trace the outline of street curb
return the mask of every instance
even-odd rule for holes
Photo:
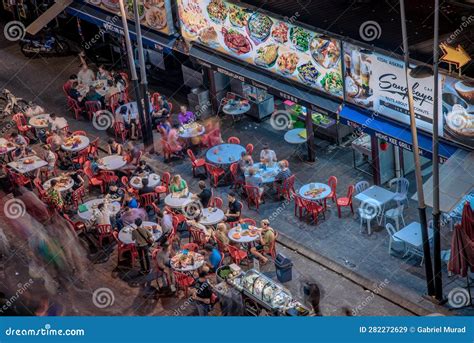
[[[299,243],[295,241],[283,233],[279,232],[277,242],[287,248],[294,251],[304,257],[347,279],[365,289],[372,290],[376,287],[376,282],[370,280],[359,274],[331,260],[326,257],[311,250]],[[385,287],[386,288],[378,288],[376,295],[396,305],[417,316],[425,316],[435,312],[443,315],[450,316],[454,314],[443,307],[442,307],[425,300],[425,298],[419,299],[434,308],[430,310],[405,298]]]

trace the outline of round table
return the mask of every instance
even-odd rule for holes
[[[66,140],[71,139],[71,140],[75,138],[80,139],[80,143],[76,145],[67,145],[65,144],[61,145],[61,149],[68,152],[77,152],[81,151],[85,149],[89,146],[90,142],[89,138],[85,136],[81,135],[77,135],[66,138]]]
[[[246,151],[244,147],[240,145],[236,144],[231,144],[225,143],[213,147],[209,149],[206,153],[206,159],[212,163],[220,165],[231,164],[239,161],[242,157],[242,153]]]
[[[117,170],[125,166],[127,163],[123,156],[119,155],[109,155],[99,159],[99,166],[98,164],[99,169],[103,170],[112,171]]]
[[[129,182],[131,186],[135,189],[139,189],[138,190],[143,188],[142,179],[147,178],[148,180],[148,186],[154,188],[160,184],[160,176],[154,173],[152,173],[145,176],[140,176],[140,175],[132,177]]]
[[[15,145],[13,143],[2,137],[1,139],[0,137],[0,154],[3,154],[8,153],[16,149]]]
[[[135,225],[131,225],[125,227],[121,229],[118,235],[119,240],[123,243],[126,244],[133,244],[135,243],[132,238],[132,232],[136,227]],[[147,229],[152,233],[154,241],[157,241],[161,238],[162,234],[161,226],[156,223],[147,221],[143,221],[142,226]],[[152,230],[153,226],[157,226],[157,227],[156,231]]]
[[[79,212],[79,209],[78,211],[78,215],[81,219],[86,220],[91,220],[92,218],[93,207],[95,207],[104,202],[104,198],[96,198],[98,199],[93,199],[81,204],[87,206],[88,210],[84,212]],[[121,207],[120,203],[115,201],[109,203],[109,210],[110,208],[111,215],[115,215],[120,211]]]
[[[194,127],[180,127],[179,131],[178,132],[179,137],[183,139],[189,139],[201,136],[202,135],[205,133],[205,130],[204,126],[201,125],[200,130],[198,130]]]
[[[238,243],[242,243],[244,244],[253,242],[258,239],[259,239],[260,235],[258,233],[254,236],[246,235],[242,236],[242,233],[249,230],[242,230],[240,226],[241,225],[237,225],[228,232],[228,238],[232,241]],[[234,238],[233,235],[239,232],[241,235],[239,239]],[[256,227],[249,225],[249,229],[257,229]]]
[[[36,129],[43,129],[48,127],[49,125],[50,114],[40,114],[42,115],[37,115],[30,118],[29,121],[29,125],[32,127]]]
[[[60,179],[65,178],[67,178],[67,184],[66,182],[61,186],[56,185],[56,189],[60,192],[64,192],[68,191],[74,186],[74,182],[72,178],[68,176],[67,177],[61,176],[57,177],[55,177],[50,179],[45,182],[44,181],[43,187],[46,191],[47,190],[51,187],[51,181],[54,180],[60,181]]]
[[[224,220],[225,215],[223,211],[221,209],[217,208],[211,208],[210,212],[209,208],[205,208],[203,209],[202,210],[202,216],[200,220],[199,221],[200,224],[207,226],[212,226],[217,224]]]
[[[251,107],[249,103],[238,104],[234,104],[233,105],[231,101],[224,105],[222,109],[224,113],[233,117],[237,117],[241,116],[249,111]]]
[[[193,202],[192,195],[194,194],[190,193],[189,192],[188,196],[183,198],[179,197],[173,197],[171,193],[165,197],[164,201],[165,205],[169,206],[171,208],[177,209],[181,209],[183,208],[190,203]]]
[[[171,268],[179,272],[191,272],[198,269],[202,267],[205,263],[204,257],[200,254],[198,253],[194,253],[195,259],[194,263],[195,264],[184,267],[180,267],[180,268],[175,267],[173,263],[171,261]],[[174,256],[181,255],[182,255],[182,252],[179,253]],[[193,252],[188,252],[191,253]]]
[[[108,93],[109,88],[107,82],[107,80],[96,80],[87,85],[79,85],[77,89],[83,98],[87,93],[89,91],[89,87],[91,87],[92,86],[99,95],[104,96]]]
[[[331,189],[327,184],[321,183],[311,183],[305,185],[300,188],[298,192],[301,197],[307,200],[314,201],[316,201],[321,200],[325,198],[331,193]],[[309,196],[304,193],[310,190],[311,190],[311,186],[314,189],[320,189],[320,188],[324,189],[321,193],[314,197]]]
[[[302,137],[301,138],[300,133],[306,131],[306,129],[298,128],[294,129],[293,129],[286,132],[284,136],[285,141],[290,144],[302,144],[306,142],[307,140],[307,138]]]
[[[262,179],[262,183],[273,183],[275,180],[275,176],[277,175],[280,170],[277,163],[273,163],[273,165],[271,166],[267,166],[265,170],[261,167],[264,165],[260,163],[256,163],[251,166],[256,170],[255,176],[263,178]],[[245,174],[245,178],[249,177],[248,170],[248,168]]]
[[[130,113],[130,118],[133,119],[137,120],[138,118],[138,111],[137,104],[136,100],[131,102],[127,103],[118,107],[115,111],[116,115],[121,113],[121,109],[124,107],[128,109],[125,115],[123,115],[124,120],[126,120],[129,113]],[[153,110],[153,105],[150,101],[150,112],[154,111]]]

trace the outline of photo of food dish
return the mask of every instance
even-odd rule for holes
[[[208,27],[210,23],[206,19],[202,13],[200,8],[198,4],[193,1],[186,1],[182,0],[182,6],[179,6],[179,16],[182,26],[189,35],[193,36],[197,36],[200,31],[204,28]],[[186,5],[183,4],[186,3]]]
[[[266,46],[258,48],[255,58],[255,63],[260,66],[267,68],[268,68],[274,65],[278,57],[278,54],[279,46],[275,44],[271,44]]]
[[[224,22],[227,16],[227,8],[225,4],[222,0],[211,0],[207,7],[207,12],[210,19],[214,22],[220,24]]]
[[[299,61],[299,55],[293,52],[283,53],[278,59],[277,62],[278,71],[283,74],[288,75],[293,74],[296,69],[297,66]]]
[[[165,4],[165,0],[144,0],[144,5],[146,8],[150,8],[155,7],[164,8]]]
[[[271,18],[258,12],[254,12],[248,21],[247,29],[250,37],[256,42],[260,43],[265,41],[269,36],[271,32],[271,28],[273,24],[273,22]]]
[[[120,9],[120,7],[119,0],[102,0],[102,4],[108,9],[112,11],[119,11]]]
[[[134,0],[128,0],[127,3],[126,9],[128,18],[133,20],[135,18],[134,13]],[[140,21],[144,19],[145,15],[145,7],[141,1],[138,1],[138,12]]]
[[[249,13],[243,8],[237,6],[231,5],[229,8],[229,20],[232,25],[238,27],[244,27],[247,25],[248,21]]]
[[[284,22],[280,22],[274,26],[272,30],[272,38],[277,42],[283,44],[287,42],[288,40],[288,33],[289,29],[288,25]]]
[[[343,88],[343,84],[341,75],[339,72],[331,71],[327,73],[326,73],[320,82],[323,89],[329,92],[329,93],[338,95],[341,94],[342,96]]]
[[[294,47],[298,50],[304,52],[308,51],[310,43],[311,36],[311,32],[303,28],[294,26],[290,28],[290,39]]]
[[[223,27],[222,29],[222,33],[224,40],[225,45],[233,52],[239,55],[245,54],[250,52],[252,48],[252,45],[249,39],[244,35],[236,30],[232,29],[227,29]]]
[[[218,37],[218,35],[214,27],[210,26],[201,30],[199,33],[199,41],[204,44],[212,47],[216,47],[219,46]]]
[[[474,113],[468,113],[467,110],[460,105],[457,104],[453,106],[452,110],[445,115],[445,122],[447,127],[453,132],[461,136],[464,136],[470,138],[474,138]]]
[[[165,10],[162,9],[157,7],[152,7],[147,10],[145,16],[147,25],[151,27],[152,28],[159,29],[163,29],[167,24],[167,19]]]
[[[316,84],[319,73],[317,69],[312,62],[308,62],[304,64],[302,64],[297,68],[298,72],[298,76],[304,83],[312,86]]]
[[[339,62],[341,53],[340,45],[338,41],[324,36],[316,35],[311,41],[310,45],[310,49],[311,55],[315,62],[325,69],[329,69],[334,67]]]

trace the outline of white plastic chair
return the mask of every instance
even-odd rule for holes
[[[367,201],[362,203],[358,210],[359,215],[360,219],[360,229],[362,234],[362,230],[363,222],[366,221],[367,225],[367,229],[368,235],[371,235],[371,221],[376,218],[377,218],[381,211],[381,210],[380,206],[376,203],[372,201]]]
[[[406,243],[401,240],[393,236],[397,232],[392,224],[388,223],[384,225],[388,233],[389,237],[389,246],[388,251],[390,255],[392,248],[392,243],[402,244],[404,249],[403,248],[404,256],[405,256],[407,252]]]
[[[355,193],[358,194],[362,192],[370,187],[370,185],[368,181],[359,181],[355,186]]]
[[[389,181],[389,186],[392,187],[395,185],[395,195],[393,199],[395,201],[399,204],[402,202],[406,202],[408,205],[408,197],[407,197],[409,186],[409,182],[406,178],[400,177],[402,178],[395,178]]]
[[[394,221],[396,226],[396,230],[399,231],[400,229],[400,220],[402,223],[404,228],[406,226],[403,214],[405,205],[402,204],[395,208],[390,209],[384,212],[384,225],[387,225],[387,219],[393,220]]]

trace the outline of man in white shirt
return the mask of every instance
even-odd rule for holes
[[[274,151],[269,149],[269,147],[268,143],[264,143],[263,148],[260,154],[260,161],[263,162],[275,162],[278,160]]]
[[[68,123],[66,119],[62,117],[57,117],[55,113],[51,113],[50,115],[49,122],[51,127],[51,131],[56,131],[61,130],[68,126]]]
[[[160,217],[160,222],[163,234],[164,235],[172,232],[173,228],[173,218],[172,214],[167,212],[167,211],[162,212],[164,213],[160,213],[159,212],[158,217]]]
[[[108,207],[103,203],[102,203],[98,205],[97,210],[94,211],[94,217],[97,225],[111,225],[111,214]]]
[[[77,79],[79,84],[82,84],[89,85],[95,80],[95,76],[92,70],[88,68],[87,64],[83,63],[80,70],[77,74]]]

